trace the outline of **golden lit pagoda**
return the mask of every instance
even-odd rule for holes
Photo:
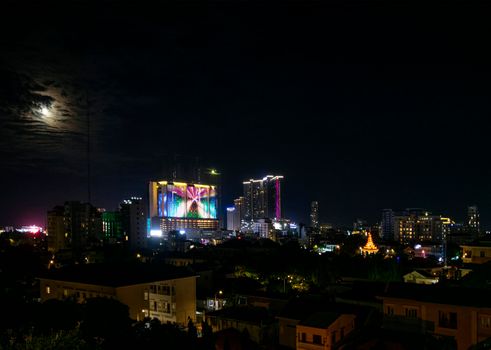
[[[373,242],[372,237],[370,232],[368,232],[368,238],[367,242],[364,247],[359,248],[361,249],[362,255],[375,254],[378,252],[378,248]]]

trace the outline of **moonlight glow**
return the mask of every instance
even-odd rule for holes
[[[51,112],[49,108],[45,106],[43,106],[42,108],[41,106],[40,112],[43,117],[47,117],[50,116]]]

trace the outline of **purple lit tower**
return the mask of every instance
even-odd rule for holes
[[[244,188],[245,212],[244,216],[246,220],[256,220],[265,218],[278,220],[282,218],[281,203],[281,183],[283,179],[283,176],[278,176],[268,175],[260,180],[251,179],[248,181],[243,182]]]

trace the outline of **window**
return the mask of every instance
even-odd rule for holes
[[[169,314],[171,313],[170,304],[171,303],[163,302],[162,305],[162,311]]]
[[[393,316],[394,314],[394,309],[393,305],[387,305],[386,310],[386,314],[389,316]]]
[[[165,295],[170,295],[170,287],[168,286],[162,286],[162,294]]]
[[[344,327],[342,327],[340,331],[340,339],[343,339],[344,337]]]
[[[409,318],[417,318],[417,309],[415,308],[405,308],[405,316]]]
[[[307,333],[303,332],[301,334],[301,342],[306,342],[306,334]]]
[[[334,344],[336,343],[336,331],[334,331],[332,332],[331,343]]]
[[[322,339],[321,335],[316,335],[315,333],[313,336],[313,343],[316,344],[322,344]]]
[[[46,287],[46,294],[50,294],[51,292],[50,287],[48,284]]]
[[[480,251],[480,257],[483,258],[485,257],[485,251]]]
[[[480,327],[483,328],[490,329],[491,327],[491,315],[481,315],[480,318]]]
[[[144,291],[144,299],[145,301],[148,300],[148,296],[149,298],[148,293],[147,291],[146,291]]]
[[[154,306],[153,304],[154,308],[154,311],[157,311],[157,303],[158,302],[154,301]]]
[[[455,312],[449,312],[439,311],[439,324],[438,322],[439,327],[453,329],[457,329],[457,313]]]

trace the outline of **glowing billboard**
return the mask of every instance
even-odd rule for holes
[[[217,219],[217,191],[215,186],[196,184],[189,184],[183,183],[163,181],[156,183],[156,189],[154,203],[155,212],[159,217],[165,217],[199,219]]]
[[[167,208],[165,216],[174,217],[186,217],[186,198],[187,184],[183,183],[176,183],[172,184],[167,184],[166,199]]]
[[[209,200],[208,196],[209,190],[209,186],[196,185],[194,186],[188,186],[187,191],[187,213],[186,217],[191,218],[210,218],[209,207]]]
[[[216,218],[217,216],[217,196],[216,187],[214,186],[210,186],[209,199],[209,206],[210,218]]]

